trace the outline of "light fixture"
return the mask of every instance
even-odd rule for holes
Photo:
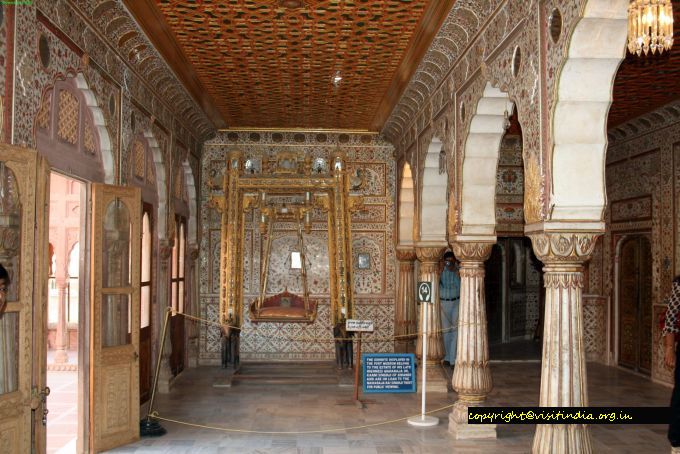
[[[630,53],[640,56],[643,51],[646,56],[650,50],[654,54],[658,50],[660,54],[671,49],[673,42],[673,12],[671,0],[632,0],[628,7],[628,49]]]
[[[504,113],[503,129],[506,131],[510,128],[511,124],[509,117],[509,113],[507,109],[506,109]]]
[[[284,8],[291,9],[297,9],[301,8],[305,5],[303,1],[301,0],[280,0],[279,5]]]
[[[331,80],[332,80],[332,84],[336,87],[338,87],[343,79],[342,75],[341,75],[340,71],[336,71]]]

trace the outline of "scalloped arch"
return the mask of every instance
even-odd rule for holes
[[[583,221],[602,221],[606,201],[604,172],[607,141],[606,126],[608,111],[611,104],[614,79],[619,65],[624,56],[627,33],[627,0],[589,0],[585,7],[584,14],[574,29],[569,46],[568,58],[560,74],[556,104],[553,118],[552,181],[552,193],[549,215],[550,220]],[[608,36],[602,41],[601,36]]]

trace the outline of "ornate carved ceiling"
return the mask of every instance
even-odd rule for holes
[[[124,0],[127,6],[194,96],[203,104],[209,96],[222,117],[211,116],[217,127],[314,128],[350,129],[377,131],[381,129],[455,1],[450,0],[230,0]],[[344,79],[336,88],[331,80],[337,70]]]
[[[613,93],[613,103],[610,109],[607,128],[611,129],[629,120],[652,111],[672,101],[680,99],[680,0],[673,0],[675,30],[674,39],[675,43],[670,52],[666,52],[662,55],[650,55],[640,57],[627,53],[626,57],[619,69],[616,76]]]

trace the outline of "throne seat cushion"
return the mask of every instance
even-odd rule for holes
[[[258,316],[267,318],[294,319],[306,318],[307,316],[306,312],[304,307],[292,307],[272,306],[267,307],[262,307]]]

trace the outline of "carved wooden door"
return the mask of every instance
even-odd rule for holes
[[[91,325],[90,376],[92,393],[90,397],[91,447],[96,453],[139,440],[139,350],[141,219],[141,194],[138,188],[120,187],[92,184],[92,232]]]
[[[652,325],[651,279],[652,269],[651,247],[648,239],[644,236],[639,235],[626,240],[621,248],[619,278],[619,365],[648,374],[651,372],[652,337],[651,333]]]
[[[10,282],[0,296],[0,451],[14,453],[45,452],[46,383],[46,310],[48,250],[48,219],[49,167],[46,160],[32,150],[1,144],[0,149],[0,262],[9,274]]]

